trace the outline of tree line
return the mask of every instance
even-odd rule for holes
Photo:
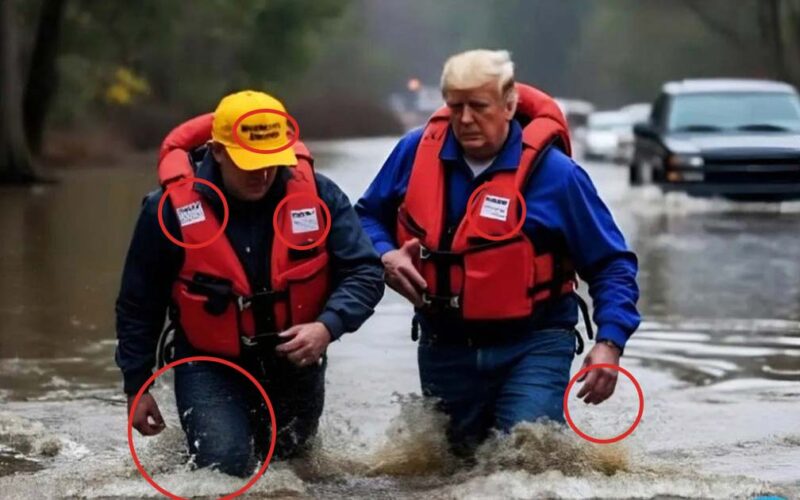
[[[436,85],[443,60],[454,52],[476,47],[507,48],[513,52],[518,78],[559,96],[589,99],[604,108],[653,98],[662,81],[687,77],[758,77],[800,82],[800,0],[617,0],[610,2],[587,0],[359,0],[141,0],[134,2],[91,0],[0,0],[0,182],[28,182],[36,178],[35,161],[64,134],[72,145],[76,134],[99,138],[89,142],[117,147],[116,138],[124,138],[122,146],[152,149],[170,127],[189,116],[209,111],[226,92],[248,87],[266,89],[285,100],[308,134],[320,137],[397,133],[396,122],[386,108],[387,94],[401,90],[411,76]]]

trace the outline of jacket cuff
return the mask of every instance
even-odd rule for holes
[[[330,333],[331,341],[338,340],[345,332],[345,328],[342,320],[335,312],[329,311],[325,311],[318,317],[317,321],[323,323]]]
[[[140,388],[149,379],[152,374],[152,370],[141,372],[131,372],[123,374],[124,384],[123,388],[126,395],[132,396],[136,395]]]
[[[628,339],[628,336],[622,328],[615,324],[607,324],[599,326],[597,337],[597,341],[608,340],[618,345],[624,352],[625,345]]]
[[[382,257],[386,253],[393,250],[396,250],[396,246],[392,242],[384,241],[379,241],[374,243],[374,247],[377,253]]]

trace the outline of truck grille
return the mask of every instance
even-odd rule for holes
[[[730,183],[795,183],[800,182],[800,158],[743,158],[705,159],[705,180],[709,182]]]

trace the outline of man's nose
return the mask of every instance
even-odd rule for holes
[[[461,123],[465,124],[469,124],[473,122],[473,118],[471,110],[468,106],[464,106],[463,110],[461,114],[461,120],[460,118]]]

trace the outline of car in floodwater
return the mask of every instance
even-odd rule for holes
[[[619,136],[617,150],[615,157],[617,162],[627,166],[633,158],[634,150],[634,135],[633,128],[638,123],[646,122],[649,118],[652,108],[651,103],[636,103],[623,106],[619,111],[627,116],[629,124]]]
[[[567,122],[570,132],[571,137],[578,142],[583,142],[585,138],[586,129],[588,118],[595,110],[594,104],[584,100],[555,97],[554,99],[562,112]]]
[[[720,196],[737,199],[762,200],[776,200],[800,198],[800,98],[795,88],[785,83],[763,80],[719,79],[701,79],[666,83],[654,104],[648,121],[634,126],[634,153],[630,165],[630,185],[656,184],[666,191],[680,190],[696,196]]]
[[[588,118],[587,126],[583,144],[583,150],[585,158],[592,160],[622,161],[622,147],[625,141],[625,136],[631,134],[633,124],[627,114],[620,111],[599,111],[591,114]]]
[[[585,158],[610,161],[622,164],[627,164],[631,161],[633,154],[634,139],[633,128],[635,124],[647,120],[652,106],[648,103],[637,103],[628,105],[613,111],[602,111],[593,113],[588,117],[586,131],[581,141]]]

